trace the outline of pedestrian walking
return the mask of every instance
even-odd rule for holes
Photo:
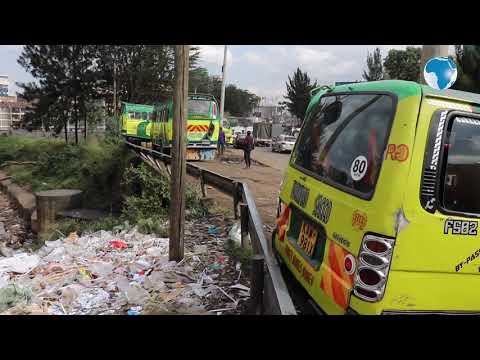
[[[225,147],[225,134],[222,127],[221,126],[219,130],[218,143],[218,153],[219,155],[223,155]]]
[[[251,164],[251,152],[254,148],[254,141],[250,131],[247,131],[247,134],[244,141],[244,147],[243,145],[245,164],[245,168],[250,168]]]

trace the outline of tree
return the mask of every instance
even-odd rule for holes
[[[317,82],[312,84],[310,79],[307,73],[303,73],[298,67],[296,71],[293,75],[293,79],[288,75],[288,82],[286,82],[287,94],[284,98],[288,100],[282,103],[286,105],[290,113],[303,121],[305,114],[307,108],[311,98],[310,91],[317,87]]]
[[[368,53],[367,56],[367,71],[363,71],[363,75],[364,80],[369,81],[373,81],[382,80],[384,76],[384,72],[382,62],[382,58],[380,48],[377,47],[372,54]]]
[[[174,46],[170,45],[102,45],[97,47],[98,66],[104,80],[98,90],[102,95],[107,104],[113,104],[113,86],[114,64],[116,68],[117,98],[127,102],[152,104],[171,96],[174,84]],[[190,47],[190,68],[195,67],[199,56],[198,47]],[[113,106],[109,106],[109,112],[113,113]]]
[[[36,116],[47,126],[54,126],[57,133],[64,127],[67,142],[67,124],[72,117],[75,125],[75,143],[78,143],[78,126],[80,119],[86,121],[86,104],[95,94],[95,83],[98,76],[94,60],[95,46],[87,45],[26,45],[23,50],[17,62],[27,71],[31,73],[33,77],[37,79],[38,83],[18,84],[23,90],[23,96],[30,101],[36,100],[33,111],[29,118]]]
[[[209,88],[209,82],[210,82],[208,70],[201,67],[200,67],[190,70],[189,77],[189,92],[196,93],[196,92],[201,93],[208,93],[210,89]]]
[[[244,116],[248,114],[252,111],[254,107],[258,105],[260,98],[254,94],[250,93],[249,91],[238,88],[232,84],[228,84],[225,89],[225,111],[230,113],[233,116]]]
[[[244,116],[251,112],[254,107],[258,105],[260,99],[257,95],[253,94],[246,90],[238,88],[236,85],[228,84],[225,88],[225,114],[227,112],[233,116]],[[204,93],[212,95],[220,102],[221,90],[221,78],[214,76],[210,76],[207,70],[199,67],[191,70],[189,76],[189,91],[192,92]]]
[[[455,45],[455,53],[457,68],[457,79],[451,88],[453,89],[477,93],[480,93],[480,45]]]
[[[421,48],[409,46],[404,50],[391,49],[384,61],[383,65],[390,79],[395,79],[419,82],[420,80]]]

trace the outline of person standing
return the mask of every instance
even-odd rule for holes
[[[225,134],[222,127],[221,126],[219,130],[218,143],[218,153],[219,155],[223,155],[225,147]]]
[[[247,134],[244,141],[244,144],[243,151],[244,149],[245,168],[250,168],[251,164],[251,159],[250,154],[251,152],[254,148],[254,141],[250,131],[247,131]]]

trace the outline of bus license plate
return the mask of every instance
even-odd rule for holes
[[[318,231],[312,226],[304,222],[303,221],[301,228],[298,240],[298,244],[302,249],[308,256],[312,257],[314,253],[317,239]]]

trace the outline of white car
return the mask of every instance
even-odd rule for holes
[[[295,144],[296,138],[292,136],[285,135],[281,135],[277,137],[272,139],[272,151],[275,152],[275,151],[282,152],[290,152],[292,151]]]

